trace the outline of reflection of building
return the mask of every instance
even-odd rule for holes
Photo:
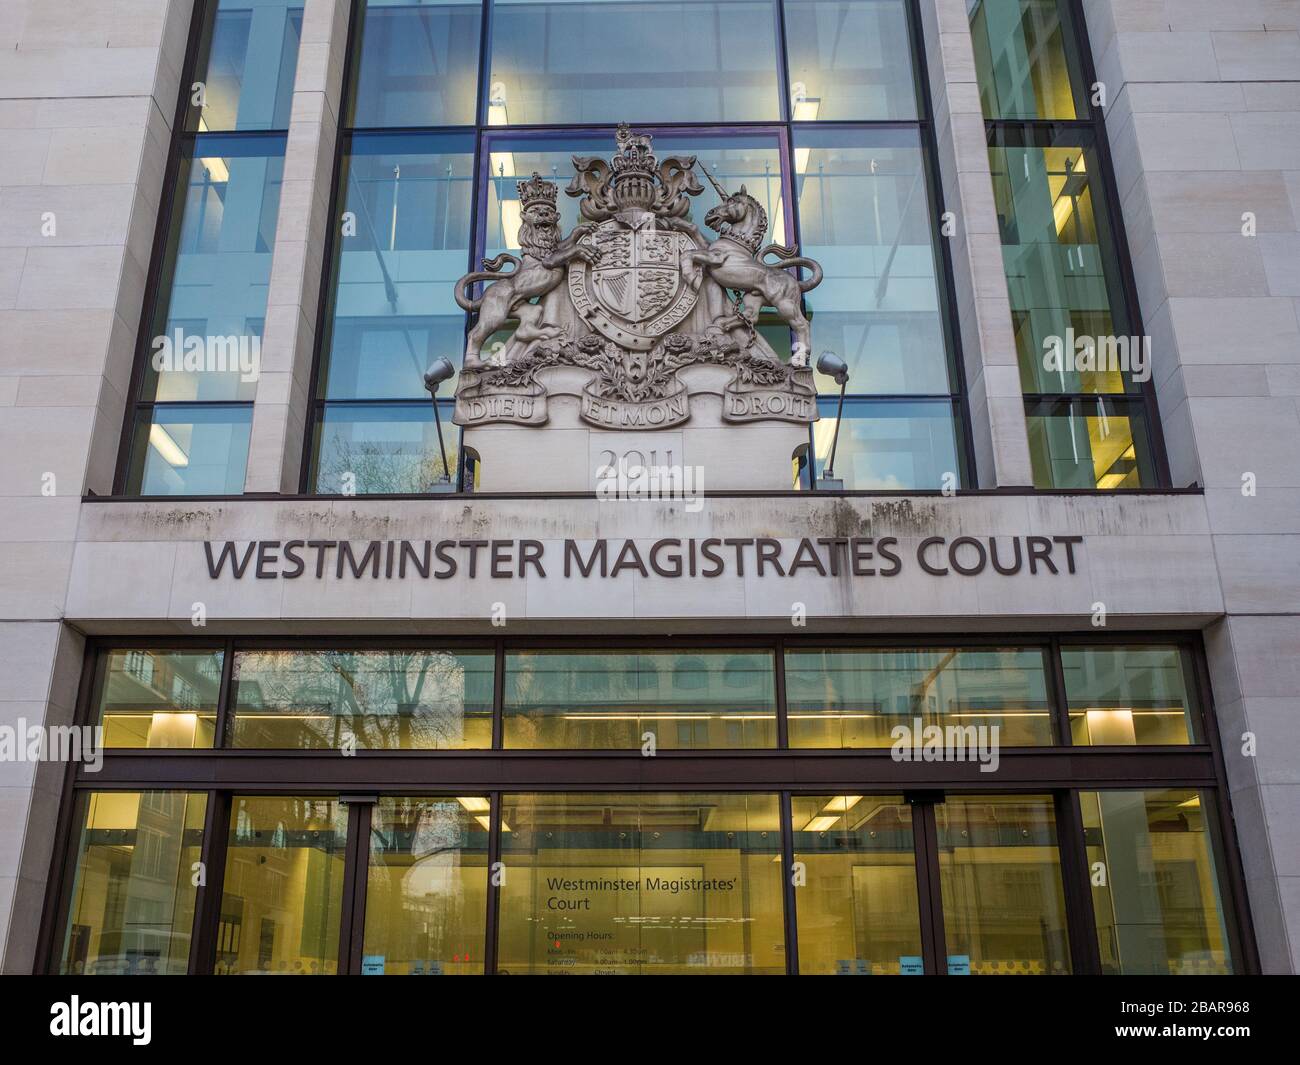
[[[186,972],[193,916],[192,899],[176,891],[177,881],[190,878],[192,862],[198,859],[203,805],[178,792],[113,793],[97,796],[87,814],[83,845],[88,856],[73,889],[81,919],[68,929],[68,971],[82,973],[166,974]]]
[[[119,657],[109,666],[105,680],[104,711],[105,743],[110,746],[189,747],[209,741],[213,731],[221,668],[219,657],[211,654],[178,658],[161,655],[147,649],[134,649]]]
[[[146,6],[129,56],[98,11],[50,0],[6,19],[0,68],[7,154],[0,178],[0,438],[4,443],[0,649],[14,718],[104,726],[103,771],[42,762],[5,781],[13,843],[0,846],[0,921],[5,969],[452,974],[488,971],[937,973],[1284,972],[1300,968],[1300,920],[1287,832],[1297,810],[1290,702],[1296,689],[1297,412],[1295,15],[1273,4],[1265,34],[1205,5],[1107,0],[425,0],[173,0]],[[797,245],[800,296],[756,307],[750,281],[693,283],[691,268],[786,266]],[[690,472],[694,491],[666,499],[611,498],[609,470],[645,465]],[[467,365],[464,352],[488,294],[526,277],[535,288]],[[808,317],[814,348],[844,361],[847,383],[798,365],[789,323]],[[576,311],[597,284],[629,328],[612,338]],[[811,423],[768,416],[800,373]],[[648,419],[677,381],[689,402],[669,429]],[[431,403],[423,374],[445,356],[452,369]],[[482,384],[483,410],[466,417],[456,400]],[[656,333],[658,308],[681,305],[684,318]],[[501,276],[456,288],[488,261]],[[629,426],[610,431],[592,396]]]

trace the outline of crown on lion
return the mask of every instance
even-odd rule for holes
[[[534,171],[531,178],[517,183],[517,189],[523,209],[537,203],[546,203],[554,207],[557,199],[558,189],[557,184],[541,179],[539,172]]]

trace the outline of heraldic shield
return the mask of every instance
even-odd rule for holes
[[[578,314],[606,338],[632,350],[650,351],[659,338],[673,329],[684,320],[696,303],[698,291],[688,283],[682,269],[683,257],[697,248],[686,234],[657,228],[655,216],[648,212],[628,218],[624,216],[607,219],[578,242],[592,246],[599,255],[594,264],[581,259],[571,262],[568,273],[569,292]]]
[[[617,132],[614,158],[573,157],[574,176],[566,194],[579,200],[580,221],[567,235],[561,232],[557,186],[536,174],[517,185],[521,210],[518,256],[504,252],[457,282],[454,292],[458,305],[477,316],[467,338],[453,419],[463,427],[501,422],[539,426],[547,422],[550,371],[567,366],[589,375],[577,392],[581,420],[604,429],[665,429],[688,420],[691,391],[679,374],[690,373],[721,406],[721,419],[730,422],[777,420],[806,424],[817,419],[816,394],[809,365],[810,324],[801,307],[802,296],[822,280],[821,266],[782,244],[763,244],[769,221],[764,206],[743,187],[729,193],[704,170],[720,200],[703,219],[717,235],[712,241],[690,218],[691,198],[702,194],[694,156],[656,157],[651,138],[622,125]],[[793,355],[785,363],[762,335],[758,318],[767,306],[790,328]],[[493,340],[513,321],[517,325],[504,341]],[[709,366],[725,371],[721,382]]]

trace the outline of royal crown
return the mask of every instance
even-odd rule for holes
[[[616,177],[636,173],[649,176],[654,174],[658,162],[651,146],[652,136],[648,134],[634,134],[626,123],[619,125],[616,134],[616,141],[619,151],[611,161],[612,168]]]
[[[558,186],[551,182],[541,179],[538,173],[534,172],[529,180],[517,182],[517,189],[523,209],[537,203],[545,203],[555,207],[558,191]]]

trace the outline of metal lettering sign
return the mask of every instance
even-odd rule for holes
[[[580,199],[581,222],[562,238],[557,207],[558,186],[537,176],[517,184],[521,208],[520,255],[501,254],[456,282],[455,297],[461,307],[478,315],[465,350],[454,421],[467,426],[495,423],[536,426],[547,422],[547,391],[536,375],[545,368],[570,365],[591,374],[581,393],[580,415],[588,424],[611,430],[669,429],[690,419],[690,396],[677,371],[691,365],[714,364],[732,372],[723,394],[722,418],[727,422],[778,421],[809,423],[817,419],[816,394],[809,366],[810,325],[801,308],[801,295],[822,281],[821,266],[784,245],[762,243],[769,223],[765,209],[743,186],[733,194],[714,183],[722,202],[705,215],[705,225],[719,235],[710,240],[689,218],[690,198],[704,191],[694,172],[695,156],[675,156],[658,161],[649,137],[622,125],[616,136],[619,152],[610,160],[574,156],[575,175],[566,193]],[[764,306],[772,307],[793,332],[793,356],[785,364],[756,329]],[[484,344],[512,321],[518,324],[500,349],[485,357]],[[790,268],[810,270],[802,280]]]

